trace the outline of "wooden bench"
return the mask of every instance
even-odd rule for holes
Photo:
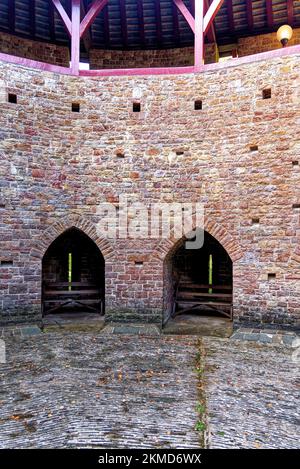
[[[82,306],[90,310],[99,314],[104,314],[104,303],[102,289],[96,285],[86,282],[44,282],[42,292],[42,314],[44,315],[56,312],[66,306]]]
[[[232,319],[232,286],[228,285],[200,285],[193,282],[183,280],[185,281],[179,281],[175,290],[172,317],[174,317],[178,315],[192,310],[201,308],[202,306],[209,309],[217,312],[220,314]]]

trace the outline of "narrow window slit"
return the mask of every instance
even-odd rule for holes
[[[142,266],[143,265],[143,261],[135,261],[135,265],[138,266]]]
[[[274,280],[276,278],[276,274],[274,273],[268,273],[268,280],[271,281],[269,280]]]
[[[250,147],[250,151],[258,151],[258,145],[251,145]]]
[[[296,203],[292,205],[292,208],[295,209],[299,209],[300,207],[300,203]]]

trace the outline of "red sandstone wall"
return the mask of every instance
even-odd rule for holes
[[[0,52],[17,56],[62,66],[69,66],[70,56],[69,51],[67,47],[59,46],[52,44],[43,42],[33,41],[21,38],[8,34],[0,33]]]
[[[252,36],[238,39],[238,56],[244,56],[278,49],[282,47],[278,41],[276,36],[276,32],[272,33],[256,36]],[[293,36],[289,43],[290,46],[300,44],[300,28],[293,30]]]
[[[103,201],[118,203],[118,194],[126,194],[143,202],[202,202],[205,207],[205,228],[225,247],[233,262],[234,320],[295,324],[300,317],[300,212],[292,205],[300,202],[300,143],[299,135],[300,113],[300,55],[227,68],[218,71],[195,75],[77,78],[31,70],[3,63],[0,67],[0,232],[1,236],[0,255],[0,291],[1,321],[19,316],[30,317],[40,310],[41,280],[41,258],[52,241],[68,227],[77,226],[94,240],[104,254],[106,270],[106,302],[108,317],[159,321],[162,315],[164,290],[164,261],[174,242],[168,241],[126,239],[106,242],[95,231],[98,204]],[[6,103],[7,90],[18,94],[18,104]],[[138,95],[142,112],[132,113],[132,103]],[[272,88],[272,99],[261,99],[264,88]],[[71,113],[71,102],[80,102],[80,113]],[[195,112],[193,102],[202,99],[203,109]],[[276,273],[276,279],[268,279],[268,273]],[[259,218],[261,223],[253,225],[252,218]],[[117,156],[117,151],[124,152],[124,159]],[[257,151],[251,151],[252,144],[258,146]],[[136,260],[144,261],[143,265],[135,265]],[[177,149],[184,153],[176,156]]]
[[[90,69],[103,69],[112,68],[116,69],[121,68],[134,68],[167,67],[189,66],[194,64],[194,47],[187,47],[183,48],[157,50],[133,51],[111,51],[96,49],[90,49]],[[216,48],[215,44],[210,44],[205,46],[205,63],[211,63],[216,61]]]

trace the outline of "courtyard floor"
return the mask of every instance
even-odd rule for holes
[[[290,349],[220,338],[188,336],[170,336],[104,335],[99,332],[73,331],[53,331],[26,338],[14,337],[6,339],[7,364],[0,364],[0,448],[11,448],[200,448],[203,444],[203,435],[195,429],[198,421],[208,421],[209,448],[299,448],[299,389],[297,385],[298,365]],[[205,406],[207,418],[199,413],[199,402],[203,397],[203,390],[206,398]],[[196,361],[200,356],[201,370],[197,369]]]

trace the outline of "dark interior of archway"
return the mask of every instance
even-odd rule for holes
[[[104,259],[100,251],[94,242],[86,235],[81,231],[75,228],[71,228],[58,237],[50,246],[44,256],[42,266],[43,294],[43,310],[44,314],[68,312],[98,312],[100,313],[104,311]]]
[[[172,265],[171,270],[174,289],[179,289],[178,295],[182,294],[182,297],[192,296],[192,292],[196,293],[195,297],[199,298],[200,292],[209,293],[213,296],[217,292],[217,298],[216,301],[220,302],[224,299],[218,297],[223,292],[227,302],[229,295],[232,295],[232,262],[227,252],[221,244],[212,236],[206,232],[204,234],[204,243],[201,249],[186,249],[183,242],[174,254],[171,261]],[[197,313],[201,310],[207,315],[220,316],[218,311],[205,306],[205,297],[201,306],[193,308],[189,311]],[[200,289],[200,286],[207,286],[207,288]],[[207,300],[208,302],[212,299],[208,296]],[[182,305],[186,309],[188,304]],[[189,285],[184,289],[183,285]],[[193,306],[192,300],[190,305]]]

